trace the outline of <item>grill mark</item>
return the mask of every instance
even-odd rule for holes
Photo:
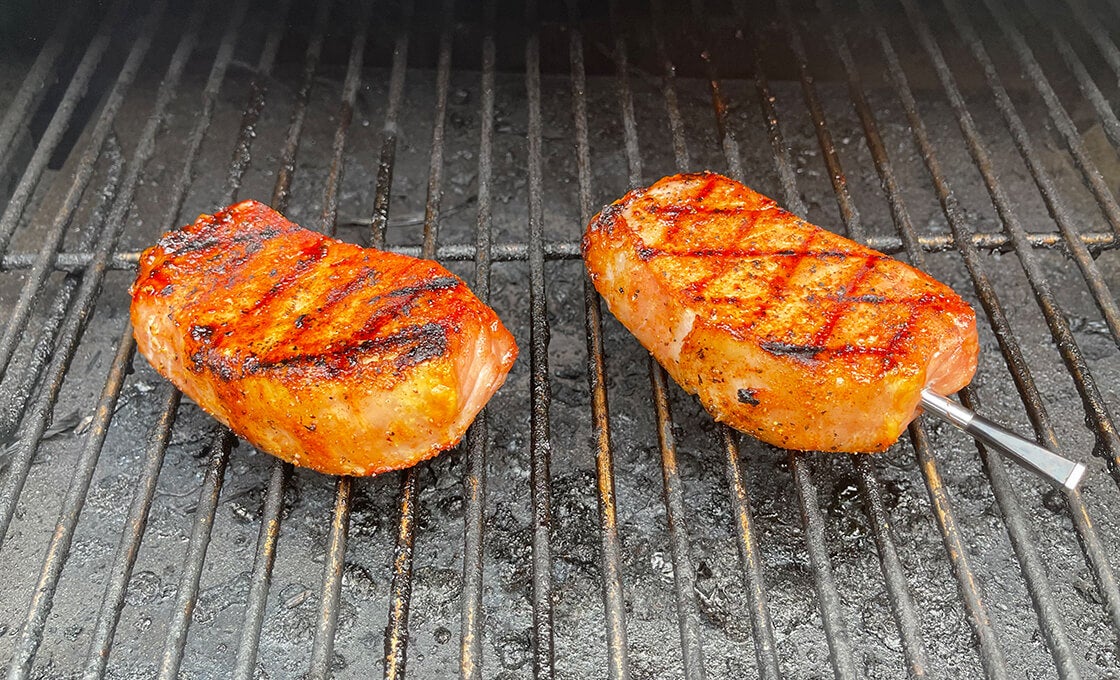
[[[652,212],[662,219],[669,219],[670,223],[665,232],[663,241],[669,243],[673,242],[680,230],[690,221],[682,218],[689,215],[694,217],[733,214],[742,214],[738,212],[731,212],[727,206],[705,206],[701,203],[708,197],[722,178],[716,175],[703,175],[704,183],[692,192],[680,203],[656,203],[651,200]],[[751,212],[744,206],[739,206],[738,210],[744,212]]]
[[[861,303],[910,305],[927,302],[926,296],[894,298],[888,298],[884,296],[869,295],[865,296],[834,298],[845,302]],[[740,304],[747,299],[758,299],[754,296],[745,297],[729,295],[731,296],[707,296],[704,300],[710,305],[731,305]],[[820,299],[816,296],[811,296],[810,302]]]
[[[664,219],[669,219],[670,223],[666,228],[662,240],[667,243],[672,243],[677,237],[682,228],[687,216],[696,216],[700,211],[697,207],[689,203],[678,204],[658,205],[658,216]]]
[[[806,363],[813,361],[818,355],[827,349],[819,345],[791,343],[778,341],[761,341],[759,345],[761,349],[775,356],[784,357],[790,357]]]
[[[886,348],[886,353],[888,358],[888,362],[885,368],[891,368],[896,362],[894,358],[898,348],[906,338],[910,336],[912,332],[912,326],[915,320],[919,306],[929,304],[936,297],[929,294],[923,294],[915,301],[907,305],[909,312],[907,319],[891,339]]]
[[[325,258],[328,248],[325,239],[313,243],[308,247],[304,248],[303,255],[292,266],[291,270],[282,277],[249,308],[246,312],[256,312],[272,302],[282,293],[294,286],[303,276],[310,267]]]
[[[815,250],[793,249],[772,250],[763,248],[744,248],[740,247],[720,248],[700,248],[689,250],[678,250],[661,247],[654,247],[656,254],[680,257],[715,258],[749,258],[772,257],[805,259],[814,258],[823,260],[831,258],[840,259],[854,257],[862,257],[877,262],[888,257],[879,254],[871,255],[858,254],[853,252],[834,250]],[[813,234],[820,234],[822,230],[815,230]]]
[[[811,342],[816,345],[825,345],[832,334],[840,318],[845,312],[849,311],[855,301],[842,295],[827,313],[824,322],[814,335]],[[854,290],[874,269],[875,258],[867,257],[861,270],[854,275],[849,282],[848,289]]]
[[[280,236],[283,232],[275,227],[270,227],[257,231],[238,232],[230,235],[214,234],[223,222],[208,223],[206,231],[189,231],[182,229],[167,233],[157,244],[164,249],[168,255],[176,256],[209,250],[224,245],[238,245],[247,244],[251,247],[256,244],[259,248],[265,241]]]
[[[789,356],[807,363],[824,359],[852,355],[865,355],[891,357],[897,348],[878,346],[869,347],[849,344],[840,347],[830,348],[821,346],[806,344],[789,343],[777,341],[766,341],[759,344],[762,349],[775,356]]]
[[[696,193],[696,200],[701,201],[711,194],[718,180],[718,175],[708,175],[704,184]]]
[[[760,307],[756,313],[756,319],[761,316],[772,307],[775,301],[781,299],[781,295],[789,288],[789,280],[803,258],[795,255],[784,262],[781,271],[769,281],[770,297]],[[822,233],[818,230],[813,230],[804,240],[800,246],[804,249],[800,252],[812,252],[808,246]],[[752,329],[756,322],[752,322],[748,330]]]
[[[723,257],[717,259],[718,263],[709,275],[685,287],[685,292],[697,300],[701,299],[712,282],[724,276],[744,258],[740,257]],[[739,221],[732,241],[738,245],[754,228],[757,222],[757,211],[748,211],[746,217]],[[709,213],[714,212],[710,210],[704,210]],[[712,187],[708,187],[709,193]]]
[[[319,311],[320,313],[362,289],[375,284],[380,275],[380,271],[371,266],[362,266],[359,270],[357,275],[341,287],[333,288],[326,296],[323,304]]]
[[[410,314],[411,310],[417,299],[426,293],[455,289],[462,283],[458,278],[449,276],[432,278],[413,285],[403,287],[375,296],[366,303],[372,305],[384,304],[385,308],[375,314],[367,323],[363,330],[369,327],[370,322],[382,319],[387,309],[393,313]]]
[[[383,303],[383,306],[370,316],[355,335],[366,340],[376,339],[382,328],[391,320],[402,314],[407,314],[418,298],[425,293],[453,289],[460,285],[461,281],[454,277],[437,277],[411,286],[406,286],[375,297],[369,301],[369,304]]]
[[[342,372],[354,366],[360,353],[371,351],[400,351],[393,366],[399,371],[414,367],[424,362],[444,356],[448,350],[447,330],[439,323],[429,322],[424,324],[408,326],[388,335],[364,339],[348,343],[330,351],[319,354],[299,354],[271,361],[261,361],[255,357],[248,358],[241,366],[244,375],[250,375],[271,369],[300,364],[310,364],[334,373]],[[223,367],[212,365],[216,370],[221,371]]]
[[[398,370],[410,368],[426,361],[440,357],[448,352],[448,343],[446,330],[441,324],[430,322],[418,328],[414,336],[402,336],[401,344],[414,343],[412,347],[399,357],[395,362]]]
[[[424,293],[456,287],[461,282],[453,277],[438,277],[418,284],[401,288],[377,297],[381,299],[390,298],[365,323],[354,336],[354,340],[322,354],[299,354],[272,360],[261,360],[259,356],[252,355],[238,361],[239,353],[232,357],[215,352],[212,343],[206,343],[190,356],[198,373],[205,364],[222,380],[227,381],[234,379],[234,367],[239,367],[243,375],[251,375],[268,369],[302,363],[310,363],[336,374],[354,366],[356,353],[369,350],[386,350],[407,346],[410,342],[414,345],[395,360],[395,369],[400,371],[446,354],[448,350],[447,332],[440,324],[433,322],[410,326],[386,335],[379,335],[386,324],[398,317]],[[302,315],[296,321],[295,326],[300,329],[307,323],[307,315]]]
[[[698,207],[688,204],[658,204],[651,201],[649,205],[637,208],[661,217],[668,216],[677,216],[687,214],[738,215],[745,213],[756,213],[760,211],[751,207],[742,205],[732,206]]]
[[[871,273],[876,263],[889,258],[881,253],[863,254],[830,247],[814,250],[810,245],[822,234],[831,234],[797,219],[810,231],[799,247],[777,251],[756,247],[743,247],[739,245],[756,225],[762,209],[749,209],[744,206],[726,207],[706,207],[698,204],[716,187],[717,179],[709,175],[704,184],[683,202],[660,204],[648,199],[645,205],[628,205],[669,221],[662,239],[663,243],[673,243],[677,234],[683,229],[694,226],[689,218],[710,215],[749,215],[737,225],[731,248],[676,249],[662,246],[653,247],[640,241],[634,250],[641,261],[647,262],[661,255],[721,260],[708,275],[684,288],[683,292],[699,301],[708,287],[734,267],[744,258],[783,258],[780,271],[768,281],[769,295],[754,312],[756,320],[748,329],[788,291],[793,273],[804,259],[835,260],[857,257],[864,259],[864,265],[849,282],[848,289],[854,289]],[[801,344],[777,341],[760,342],[762,349],[776,356],[789,356],[801,361],[815,361],[822,354],[829,356],[861,355],[884,356],[888,360],[887,368],[894,364],[893,355],[910,332],[917,306],[928,302],[929,295],[896,299],[874,294],[848,296],[842,292],[829,298],[834,302],[823,324],[808,343]],[[886,346],[865,347],[852,345],[827,349],[826,344],[840,318],[856,303],[882,304],[888,301],[907,305],[910,313],[906,322]],[[753,390],[739,390],[737,395],[741,403],[756,404]],[[625,226],[625,220],[620,211],[609,216]],[[722,297],[708,302],[736,302],[738,298]]]
[[[454,289],[460,284],[460,280],[455,277],[448,276],[429,279],[413,285],[403,287],[383,294],[373,300],[377,300],[384,297],[396,297],[417,296],[423,293]]]

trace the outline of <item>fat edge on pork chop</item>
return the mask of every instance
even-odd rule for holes
[[[715,419],[771,444],[789,449],[859,452],[881,452],[893,444],[916,415],[923,386],[950,395],[969,383],[976,369],[978,342],[973,309],[948,287],[915,268],[808,223],[778,206],[776,202],[731,179],[710,172],[669,176],[648,187],[634,190],[593,217],[582,240],[582,252],[590,277],[612,312],[685,390],[696,395]]]
[[[138,274],[132,288],[131,317],[139,350],[160,373],[213,416],[259,449],[294,463],[332,474],[369,475],[410,466],[456,444],[481,408],[503,382],[518,353],[513,339],[494,312],[471,293],[463,281],[435,262],[354,246],[299,227],[263,204],[246,200],[167,234],[141,255]]]

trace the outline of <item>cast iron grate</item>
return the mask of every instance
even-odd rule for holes
[[[417,677],[818,677],[829,663],[836,677],[1109,677],[1119,673],[1120,595],[1111,565],[1120,557],[1116,411],[1120,373],[1117,244],[1120,237],[1118,92],[1120,7],[1069,6],[893,2],[651,3],[362,2],[358,4],[117,2],[76,5],[47,27],[32,59],[12,48],[5,61],[14,83],[0,125],[0,177],[16,177],[0,215],[0,399],[4,444],[0,490],[0,559],[10,577],[0,588],[0,644],[9,677],[128,677]],[[956,433],[920,421],[883,457],[827,456],[777,451],[714,424],[603,311],[579,264],[578,235],[599,204],[666,173],[720,170],[776,197],[792,210],[932,271],[974,301],[984,323],[981,374],[960,398],[1091,467],[1084,491],[1052,491]],[[135,357],[125,293],[140,247],[195,215],[252,194],[327,234],[449,262],[510,322],[524,358],[456,452],[396,475],[328,481],[242,447]]]

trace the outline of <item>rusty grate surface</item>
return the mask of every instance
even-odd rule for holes
[[[1114,677],[1120,674],[1120,596],[1112,566],[1119,563],[1120,260],[1118,3],[897,2],[638,3],[296,2],[145,2],[78,3],[52,18],[18,6],[4,10],[0,108],[0,532],[0,652],[9,678],[559,677],[668,678]],[[729,173],[813,221],[920,265],[970,299],[981,318],[981,369],[963,401],[1091,467],[1081,492],[1056,492],[951,429],[924,420],[882,456],[789,454],[720,427],[676,387],[585,287],[577,239],[595,209],[635,186],[683,169]],[[270,203],[298,222],[350,241],[441,259],[496,308],[523,350],[509,380],[457,449],[412,470],[370,479],[330,478],[286,466],[237,442],[136,357],[127,320],[127,290],[140,248],[198,214],[250,196]]]

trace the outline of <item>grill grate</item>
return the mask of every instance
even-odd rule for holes
[[[1111,36],[1120,11],[1074,1],[1060,11],[1035,3],[1014,16],[999,0],[974,7],[860,0],[858,7],[780,0],[764,6],[568,1],[564,6],[367,0],[357,6],[199,2],[184,8],[157,1],[132,28],[133,2],[119,0],[108,7],[72,6],[31,61],[0,122],[0,171],[20,175],[0,215],[0,291],[6,324],[0,343],[1,431],[8,439],[0,488],[0,559],[16,577],[0,588],[0,648],[12,677],[280,677],[383,672],[385,677],[576,677],[816,677],[827,656],[836,678],[942,675],[1079,678],[1120,674],[1120,593],[1113,570],[1120,528],[1107,509],[1120,494],[1120,440],[1115,423],[1120,313],[1115,296],[1120,209],[1113,192],[1120,127],[1114,109],[1119,52]],[[781,453],[710,422],[651,359],[608,317],[580,267],[576,229],[621,188],[705,166],[774,192],[789,208],[970,289],[986,321],[981,373],[961,401],[1011,420],[1023,409],[1040,442],[1095,465],[1085,491],[1045,491],[986,450],[921,422],[884,457]],[[386,478],[331,480],[324,479],[247,451],[167,385],[138,400],[132,395],[152,374],[137,357],[121,300],[142,243],[269,180],[273,206],[324,232],[458,265],[517,332],[523,355],[504,392],[474,423],[459,451]],[[50,119],[26,161],[13,152],[20,123],[36,112]],[[72,633],[57,618],[78,597],[89,618]],[[251,493],[251,520],[239,529],[225,526],[240,497]],[[194,474],[184,509],[171,519],[160,508]],[[91,414],[85,426],[59,427],[73,403]],[[123,480],[116,514],[100,511],[112,481]],[[418,234],[390,215],[419,204]],[[471,218],[447,198],[475,191]],[[222,607],[206,600],[217,587],[234,592]],[[1105,143],[1090,146],[1086,129],[1097,124]],[[458,620],[458,660],[446,645]],[[146,602],[142,575],[161,584]],[[191,644],[215,644],[215,655],[197,655]],[[61,173],[49,165],[62,150],[69,160]],[[57,95],[46,85],[50,74],[66,84]],[[88,125],[80,111],[99,103]],[[927,501],[905,484],[924,484]]]

